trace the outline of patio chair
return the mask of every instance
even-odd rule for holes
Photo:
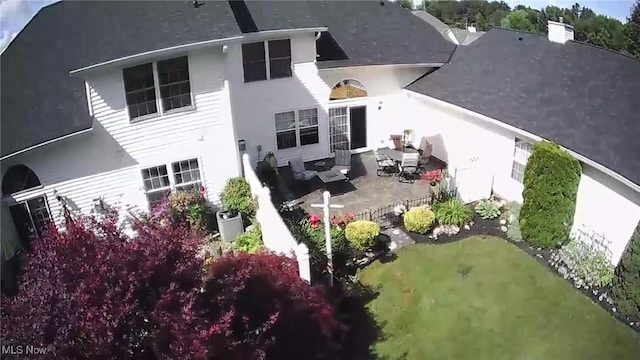
[[[419,161],[419,153],[403,153],[398,175],[398,181],[403,183],[403,180],[408,180],[412,184],[419,175],[419,169],[418,165]]]
[[[433,145],[428,141],[427,137],[422,137],[418,151],[420,154],[419,162],[418,166],[420,170],[427,170],[426,168],[426,164],[428,164],[433,150]]]
[[[312,179],[317,175],[317,171],[309,170],[305,169],[303,159],[300,154],[289,161],[289,165],[291,169],[293,174],[293,178],[296,180],[300,180],[304,181]]]
[[[394,174],[397,170],[397,166],[395,161],[387,155],[383,155],[378,153],[377,148],[373,151],[378,166],[377,171],[377,176],[381,176],[383,174]]]
[[[330,169],[332,170],[341,172],[343,175],[347,175],[351,168],[351,154],[350,150],[335,150],[335,165]]]

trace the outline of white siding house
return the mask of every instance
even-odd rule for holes
[[[434,146],[433,152],[435,156],[448,162],[449,169],[455,177],[457,167],[463,166],[467,158],[479,158],[479,162],[471,175],[462,179],[456,179],[460,192],[470,192],[476,194],[488,194],[492,192],[507,200],[522,202],[523,186],[517,173],[518,163],[526,164],[526,156],[522,157],[522,148],[516,149],[516,140],[531,143],[541,140],[537,135],[527,133],[468,110],[419,94],[406,90],[407,105],[401,111],[407,122],[406,126],[413,124],[417,137],[429,136]],[[632,234],[640,219],[640,193],[597,168],[597,164],[579,157],[583,170],[578,190],[576,208],[572,233],[581,236],[593,237],[607,246],[610,258],[614,265],[618,263]]]
[[[92,131],[14,156],[2,162],[2,176],[12,166],[18,164],[26,165],[37,175],[42,185],[13,195],[3,200],[3,213],[8,215],[8,206],[44,195],[50,215],[58,224],[62,224],[61,205],[56,196],[61,197],[71,210],[90,214],[98,198],[107,206],[117,206],[123,211],[127,209],[147,210],[149,205],[145,193],[143,169],[166,165],[171,188],[179,185],[174,163],[182,171],[193,171],[195,163],[201,180],[197,182],[205,187],[208,199],[215,202],[226,179],[240,174],[240,166],[234,138],[228,86],[226,78],[222,46],[185,53],[188,59],[190,87],[193,106],[176,112],[139,120],[130,118],[127,108],[122,67],[103,69],[87,76],[91,110],[94,118]],[[3,220],[3,237],[17,237],[13,226],[6,228]],[[191,169],[184,170],[184,161],[195,160],[190,162]]]

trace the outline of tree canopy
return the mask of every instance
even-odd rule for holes
[[[561,8],[557,6],[547,6],[541,9],[535,9],[522,5],[518,5],[512,8],[504,1],[425,1],[423,5],[417,6],[437,17],[449,26],[460,28],[475,24],[478,31],[486,31],[494,27],[503,27],[543,34],[547,33],[547,20],[559,21],[562,16],[563,22],[574,26],[574,40],[607,48],[640,57],[640,0],[636,0],[630,15],[625,24],[616,19],[601,14],[597,14],[591,9],[576,3],[569,8]]]

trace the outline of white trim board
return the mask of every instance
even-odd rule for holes
[[[161,55],[163,56],[171,54],[183,53],[187,51],[218,45],[223,45],[234,42],[250,42],[260,40],[267,40],[271,37],[276,36],[283,36],[294,35],[300,33],[327,31],[327,27],[317,27],[313,28],[284,29],[263,31],[219,39],[215,39],[187,44],[178,45],[131,55],[118,58],[76,69],[70,71],[70,75],[76,75],[84,73],[108,66],[121,66],[147,60],[154,59]]]
[[[7,155],[0,158],[0,160],[5,160],[9,158],[28,151],[47,145],[78,135],[89,132],[93,131],[93,127],[86,129],[66,135],[29,147]]]
[[[402,89],[409,97],[413,96],[422,99],[426,100],[449,109],[453,109],[473,117],[490,124],[495,125],[515,133],[524,137],[529,138],[535,141],[539,141],[548,140],[534,134],[512,126],[500,121],[472,111],[453,104],[418,93],[407,89]],[[578,160],[585,163],[610,176],[640,194],[640,185],[638,185],[621,175],[606,167],[586,157],[558,144],[562,149],[566,151]]]

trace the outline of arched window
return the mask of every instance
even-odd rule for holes
[[[367,92],[364,87],[359,81],[351,79],[347,79],[340,82],[334,86],[331,92],[330,96],[330,100],[341,100],[354,98],[365,97],[367,96]]]
[[[24,190],[36,187],[41,185],[40,181],[35,173],[27,166],[20,164],[19,165],[15,165],[9,168],[5,174],[2,181],[2,194],[7,195]]]

